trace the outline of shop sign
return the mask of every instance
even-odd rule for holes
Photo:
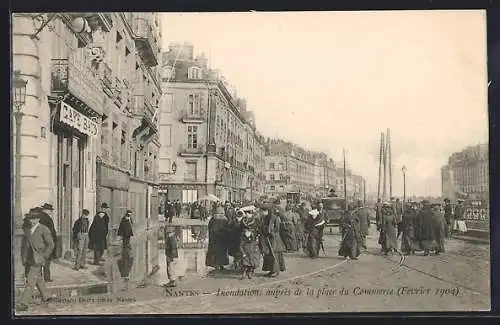
[[[59,121],[77,130],[82,133],[95,138],[98,134],[98,124],[86,116],[76,110],[69,105],[64,102],[61,102],[60,115]]]

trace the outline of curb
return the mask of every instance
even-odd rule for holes
[[[452,236],[453,239],[464,241],[469,243],[476,244],[489,245],[491,240],[487,239],[474,237],[462,236]]]

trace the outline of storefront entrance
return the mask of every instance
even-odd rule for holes
[[[80,138],[69,132],[62,131],[57,133],[57,182],[58,186],[57,190],[58,194],[57,215],[57,232],[61,235],[63,252],[71,248],[71,236],[73,223],[78,218],[82,208],[83,197],[84,161],[83,156],[85,144],[84,139]]]

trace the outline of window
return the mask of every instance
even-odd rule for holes
[[[202,72],[200,68],[198,67],[190,67],[188,70],[188,79],[202,79]]]
[[[197,179],[197,163],[195,162],[187,162],[186,165],[186,170],[184,175],[184,179],[190,181],[196,181]]]
[[[188,126],[188,149],[194,149],[198,148],[197,134],[198,128],[197,126]]]
[[[198,191],[196,190],[183,190],[182,193],[182,203],[190,203],[194,202],[198,200]]]
[[[275,169],[275,164],[274,163],[270,163],[269,166],[270,169],[273,170]]]
[[[270,189],[271,191],[275,191],[275,186],[274,185],[270,187]]]
[[[201,99],[199,94],[190,94],[188,98],[188,114],[192,116],[198,116],[200,115],[201,105]]]
[[[274,174],[270,174],[270,180],[275,180],[275,175]]]
[[[175,70],[174,68],[170,66],[167,66],[162,69],[162,81],[167,82],[171,80],[175,79]]]

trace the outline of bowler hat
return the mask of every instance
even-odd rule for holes
[[[41,215],[38,213],[27,213],[26,215],[25,213],[25,218],[23,219],[27,220],[40,219]]]
[[[49,210],[54,210],[53,205],[49,203],[44,203],[41,207],[42,209]]]
[[[109,208],[108,204],[105,202],[104,201],[101,205],[101,209],[102,208],[106,209]]]

